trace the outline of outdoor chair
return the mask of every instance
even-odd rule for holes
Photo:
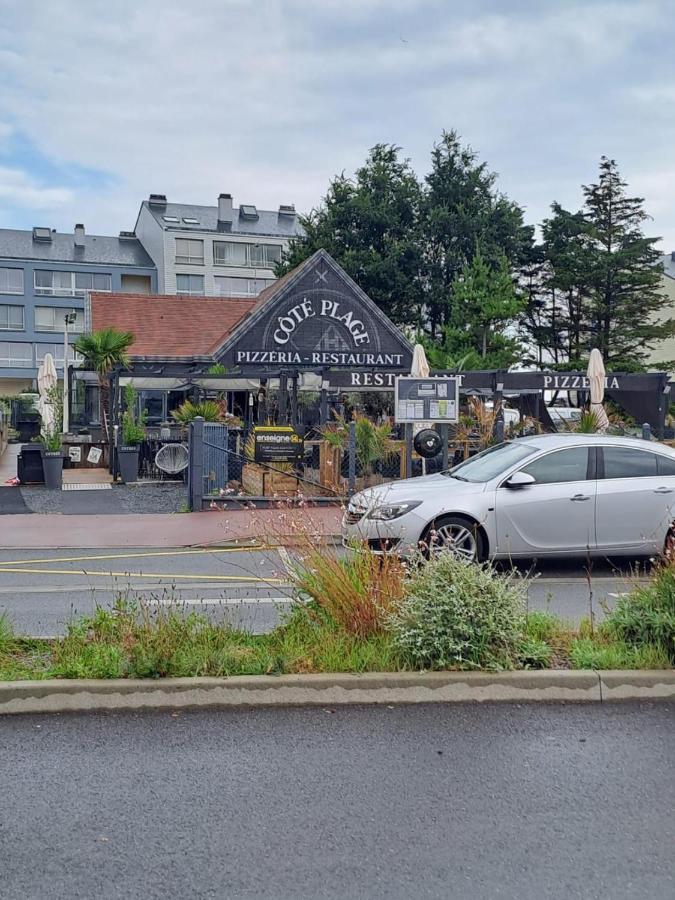
[[[158,469],[163,472],[170,475],[175,475],[183,471],[187,468],[189,460],[188,448],[185,444],[177,443],[166,443],[157,452],[155,458],[155,464]]]

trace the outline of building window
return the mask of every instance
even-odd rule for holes
[[[9,268],[5,267],[0,267],[0,293],[7,294],[18,294],[20,295],[24,293],[24,274],[22,269]]]
[[[255,297],[268,286],[274,283],[274,279],[260,279],[226,276],[214,276],[215,291],[216,295],[220,296],[235,297]]]
[[[24,330],[24,306],[0,304],[0,330],[5,330],[20,331]]]
[[[7,368],[33,368],[33,349],[32,344],[28,343],[12,342],[6,342],[0,341],[0,367]]]
[[[213,241],[213,249],[214,265],[221,265],[266,268],[272,268],[281,261],[283,246],[276,244],[262,244],[244,243],[229,241]]]
[[[39,367],[42,363],[46,354],[50,353],[53,357],[56,368],[63,368],[64,360],[64,352],[63,342],[57,343],[41,343],[35,345],[36,365]],[[73,346],[69,344],[68,351],[68,358],[69,364],[82,359],[80,355],[75,353]]]
[[[65,316],[71,313],[75,313],[76,319],[74,323],[68,326],[69,333],[82,333],[84,330],[84,312],[63,308],[35,306],[35,330],[40,331],[63,332],[65,329]]]
[[[176,279],[177,294],[186,295],[196,295],[194,296],[204,295],[204,276],[191,274],[177,274]]]
[[[204,265],[204,244],[203,240],[191,239],[182,239],[176,238],[176,255],[175,259],[176,263],[190,264],[195,265]]]
[[[39,295],[64,296],[84,296],[86,291],[112,292],[111,274],[87,273],[58,271],[36,270],[34,274],[35,293]]]

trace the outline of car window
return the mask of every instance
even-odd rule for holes
[[[489,481],[515,464],[536,452],[539,448],[530,444],[514,442],[506,442],[494,446],[487,449],[443,473],[445,475],[458,480],[483,483]]]
[[[647,477],[657,477],[657,467],[656,454],[650,451],[642,450],[629,447],[603,447],[604,465],[604,479]]]
[[[533,461],[521,470],[534,478],[536,483],[543,484],[582,481],[587,479],[588,455],[588,447],[573,447],[550,453]]]
[[[657,454],[657,465],[658,475],[663,476],[675,476],[675,457],[666,456],[661,454]]]

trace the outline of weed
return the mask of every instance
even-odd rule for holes
[[[406,572],[404,565],[398,558],[390,554],[378,555],[359,545],[345,557],[338,556],[335,550],[311,547],[300,555],[290,572],[290,577],[301,597],[310,598],[329,615],[333,622],[349,634],[364,638],[384,632],[387,618],[400,601],[403,595]]]
[[[622,642],[611,642],[601,639],[582,638],[573,641],[570,651],[570,658],[573,669],[653,669],[666,668],[670,665],[667,655],[661,647],[653,645],[643,645],[638,647]]]

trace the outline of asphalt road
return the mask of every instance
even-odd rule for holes
[[[670,900],[675,894],[673,839],[675,718],[671,704],[610,705],[458,705],[385,708],[357,708],[6,717],[0,721],[2,819],[0,823],[0,897],[75,900],[79,898],[228,898],[408,900],[412,898],[554,900]]]
[[[109,605],[121,594],[133,597],[141,596],[151,603],[162,604],[177,603],[257,632],[272,628],[288,605],[290,595],[284,563],[277,551],[229,549],[165,550],[4,550],[0,551],[0,614],[5,610],[18,632],[38,636],[62,634],[69,619],[75,615],[91,613],[96,605]],[[592,605],[594,615],[601,618],[605,605],[611,606],[619,594],[629,590],[636,577],[628,562],[593,561],[590,582],[582,559],[565,562],[551,562],[534,566],[534,577],[529,588],[529,603],[532,608],[548,609],[567,620],[574,621],[588,615]],[[519,565],[522,572],[531,567],[530,563]]]

